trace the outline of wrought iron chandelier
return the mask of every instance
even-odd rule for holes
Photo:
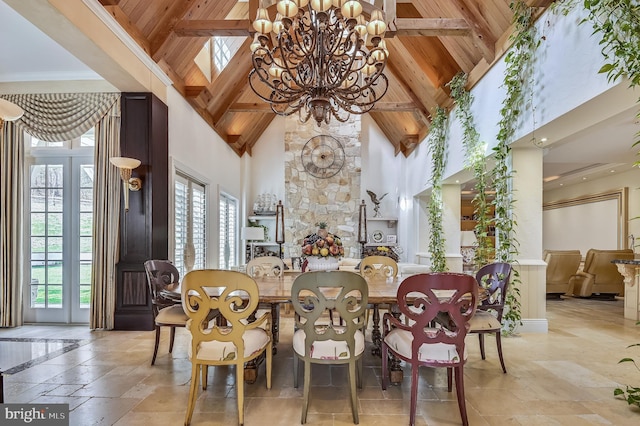
[[[371,110],[376,102],[387,92],[388,80],[383,72],[389,55],[383,39],[386,27],[381,10],[374,10],[368,23],[362,14],[362,6],[358,0],[278,0],[276,19],[272,23],[265,8],[259,8],[253,27],[257,32],[251,45],[253,68],[249,75],[250,86],[257,95],[271,105],[271,109],[277,114],[287,116],[298,112],[302,122],[306,122],[312,116],[319,126],[322,122],[329,123],[331,116],[344,123],[351,114],[363,114]]]

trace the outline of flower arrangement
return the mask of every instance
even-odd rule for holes
[[[302,256],[315,256],[320,258],[333,257],[339,257],[345,254],[341,239],[337,236],[331,233],[326,230],[326,223],[321,222],[315,225],[318,226],[318,231],[304,238],[302,246]]]

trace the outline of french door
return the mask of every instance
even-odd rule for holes
[[[67,157],[35,157],[28,168],[28,191],[26,202],[28,239],[26,243],[27,261],[27,271],[23,297],[24,322],[88,323],[91,294],[93,208],[93,187],[94,169],[92,157],[71,156]]]

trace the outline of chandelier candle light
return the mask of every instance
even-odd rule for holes
[[[358,0],[278,0],[276,19],[272,22],[265,8],[259,8],[253,27],[257,32],[251,46],[253,68],[249,75],[250,86],[257,95],[271,105],[271,109],[278,115],[288,116],[297,112],[302,122],[307,122],[312,116],[319,126],[323,122],[328,123],[332,116],[340,122],[345,122],[351,114],[363,114],[371,110],[376,102],[386,93],[389,81],[383,73],[389,53],[383,39],[386,27],[381,10],[374,10],[368,23],[362,14],[362,6]]]

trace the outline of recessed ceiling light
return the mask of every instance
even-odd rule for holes
[[[461,181],[457,180],[456,179],[455,183],[459,183]]]
[[[584,177],[581,179],[586,180],[587,180],[587,177]]]
[[[612,173],[614,173],[616,171],[612,169],[612,170],[609,171]]]
[[[544,137],[543,137],[539,140],[543,143],[548,141],[548,138]]]
[[[560,186],[563,186],[565,184],[561,183],[560,182]]]

